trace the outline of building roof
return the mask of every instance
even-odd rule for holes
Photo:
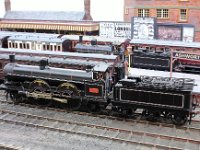
[[[69,12],[61,11],[56,11],[58,12],[52,11],[9,11],[5,13],[4,19],[11,19],[28,20],[45,20],[62,21],[80,21],[84,19],[85,13],[84,11],[80,12],[76,11],[67,11]]]

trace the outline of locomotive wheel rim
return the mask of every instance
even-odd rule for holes
[[[60,93],[60,96],[66,99],[67,103],[65,108],[71,110],[77,110],[81,107],[82,101],[83,100],[76,98],[78,99],[72,99],[69,97],[76,96],[80,96],[80,92],[79,92],[77,87],[74,84],[70,83],[63,83],[59,85],[57,89],[57,93]]]
[[[39,80],[34,80],[34,81],[30,83],[29,87],[29,91],[32,92],[38,92],[36,91],[41,92],[50,91],[50,87],[48,83],[43,80],[37,79]]]
[[[51,89],[48,83],[43,80],[37,79],[39,80],[34,80],[29,86],[29,91],[33,93],[40,94],[44,94],[48,92],[46,91],[51,91]],[[50,106],[52,104],[52,100],[42,99],[34,99],[34,103],[37,105]]]

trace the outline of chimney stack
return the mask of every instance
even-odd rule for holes
[[[84,20],[93,20],[91,16],[90,9],[90,0],[84,0],[84,9],[85,13]]]
[[[10,0],[5,0],[4,4],[5,2],[5,12],[11,11],[11,4]]]

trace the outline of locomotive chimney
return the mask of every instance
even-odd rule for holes
[[[15,56],[16,55],[13,54],[9,55],[9,57],[10,63],[14,63],[15,61]]]
[[[40,70],[44,70],[47,65],[48,67],[48,60],[47,59],[44,59],[40,60]]]
[[[11,4],[10,0],[6,0],[4,1],[5,5],[5,10],[6,12],[11,11]]]
[[[97,39],[93,38],[91,41],[91,45],[94,45],[92,46],[97,45]]]
[[[83,36],[81,34],[79,37],[79,43],[82,43],[83,41]]]
[[[84,20],[93,20],[91,16],[90,9],[90,0],[84,0],[84,9],[85,13]]]

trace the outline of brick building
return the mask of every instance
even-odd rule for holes
[[[200,41],[200,0],[124,0],[124,21],[131,21],[132,16],[143,17],[155,17],[158,23],[163,23],[182,24],[189,24],[194,25],[195,32],[194,33],[194,41]]]

